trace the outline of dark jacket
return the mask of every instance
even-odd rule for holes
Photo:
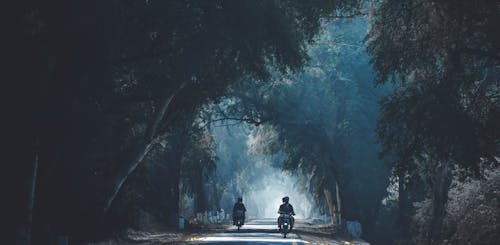
[[[233,208],[233,213],[234,213],[238,210],[245,212],[247,211],[243,203],[242,202],[239,202],[235,203],[235,204]]]
[[[295,215],[293,208],[293,206],[289,203],[285,203],[281,205],[280,204],[279,210],[280,214],[281,212],[290,214]]]

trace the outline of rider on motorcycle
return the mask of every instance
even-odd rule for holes
[[[242,204],[242,199],[243,198],[239,197],[234,205],[233,210],[233,224],[237,225],[236,224],[236,217],[237,219],[238,215],[241,215],[242,219],[242,223],[244,223],[245,217],[245,212],[247,211],[243,203]]]
[[[285,214],[295,215],[293,208],[293,207],[289,202],[289,197],[287,196],[285,197],[283,197],[282,200],[283,204],[280,205],[278,212],[280,214]],[[294,225],[294,220],[293,216],[290,216],[290,229],[291,231]],[[281,231],[281,215],[278,218],[278,227]]]

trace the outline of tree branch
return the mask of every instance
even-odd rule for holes
[[[134,171],[149,153],[159,141],[160,135],[158,129],[160,123],[164,118],[170,108],[171,103],[173,100],[188,83],[189,82],[185,81],[165,99],[162,105],[160,110],[157,114],[152,123],[146,132],[145,139],[141,142],[145,143],[139,143],[139,149],[131,154],[130,160],[119,169],[115,176],[111,185],[111,190],[109,196],[105,197],[105,204],[104,211],[106,212],[110,208],[112,203],[116,197],[123,184],[127,179],[130,174]]]
[[[174,90],[172,94],[166,98],[156,116],[153,122],[147,130],[146,139],[150,140],[156,135],[158,127],[161,121],[164,117],[166,113],[169,108],[171,103],[175,96],[177,96],[182,89],[186,86],[188,82],[184,81],[176,90]]]
[[[257,120],[253,118],[249,118],[241,117],[243,118],[233,117],[223,117],[225,118],[221,118],[210,120],[209,123],[223,121],[228,121],[226,120],[233,121],[240,121],[256,125],[257,126],[261,125],[264,121],[265,120]]]
[[[360,17],[364,17],[368,15],[368,13],[361,12],[357,12],[349,15],[332,15],[328,16],[328,18],[335,19],[347,19]]]

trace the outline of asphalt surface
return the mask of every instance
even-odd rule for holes
[[[228,245],[233,244],[237,245],[250,244],[270,244],[281,245],[286,244],[295,245],[308,244],[308,242],[301,239],[298,235],[293,232],[287,235],[287,238],[283,238],[281,233],[278,230],[275,219],[264,219],[260,220],[252,220],[243,226],[239,231],[234,227],[220,233],[216,233],[196,238],[190,241],[190,244],[219,244]]]

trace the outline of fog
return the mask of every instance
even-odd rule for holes
[[[227,210],[232,210],[232,206],[237,197],[242,197],[243,201],[247,208],[247,216],[251,218],[270,218],[277,217],[277,213],[282,197],[286,196],[290,197],[290,202],[294,207],[297,218],[304,218],[317,217],[320,215],[311,195],[305,191],[301,187],[298,183],[298,177],[282,171],[280,168],[281,160],[284,158],[278,154],[265,156],[249,150],[255,139],[252,133],[257,129],[253,127],[244,124],[240,125],[225,126],[219,125],[211,128],[216,142],[217,168],[214,174],[214,178],[218,186],[223,186],[223,192],[220,205]],[[262,127],[258,130],[265,130]]]
[[[312,196],[301,191],[298,187],[296,177],[283,173],[275,168],[269,167],[269,172],[265,174],[258,180],[256,185],[247,193],[243,197],[247,202],[248,215],[251,217],[266,218],[276,217],[279,206],[282,203],[281,198],[285,196],[290,196],[290,202],[293,206],[297,218],[307,218],[319,216],[319,213],[314,208]]]

